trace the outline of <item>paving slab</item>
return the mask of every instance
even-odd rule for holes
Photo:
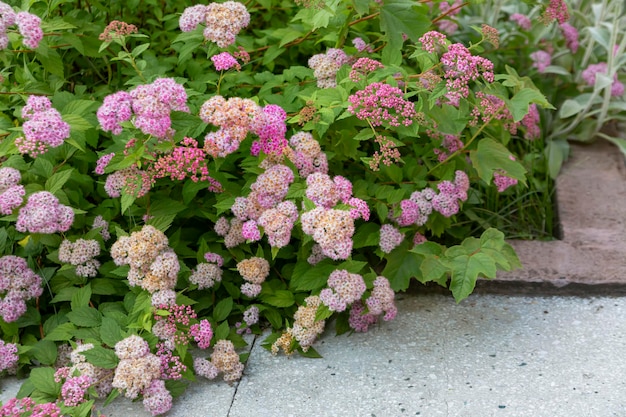
[[[558,213],[563,240],[545,242],[539,241],[511,241],[525,269],[499,274],[495,282],[542,283],[558,288],[573,284],[583,289],[612,291],[618,287],[626,288],[626,262],[619,262],[626,250],[626,206],[622,202],[626,201],[626,168],[623,155],[615,146],[606,141],[598,141],[591,145],[571,144],[572,153],[556,182]]]
[[[371,416],[564,417],[626,416],[626,361],[621,360],[626,341],[626,298],[609,298],[474,296],[458,305],[448,296],[432,295],[406,296],[398,302],[399,314],[395,320],[375,327],[365,334],[334,336],[326,334],[315,346],[324,359],[311,359],[299,357],[272,356],[256,343],[227,417],[304,416]]]

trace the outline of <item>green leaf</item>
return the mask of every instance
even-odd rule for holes
[[[41,391],[41,392],[50,396],[55,399],[60,395],[61,389],[61,383],[54,383],[54,377],[55,369],[48,367],[33,368],[29,377],[29,381],[31,382],[35,389]]]
[[[47,339],[42,339],[37,342],[32,348],[29,352],[36,359],[42,364],[47,365],[53,365],[57,358],[57,347],[55,343],[51,340]]]
[[[316,311],[315,319],[316,323],[318,321],[325,320],[331,317],[334,313],[334,312],[329,309],[329,307],[324,304],[320,304],[320,305]]]
[[[525,175],[526,171],[520,163],[511,159],[511,152],[503,145],[490,138],[483,138],[480,141],[476,150],[470,151],[470,158],[479,175],[485,182],[490,183],[492,179],[494,171],[503,170],[507,176],[514,178],[526,184]]]
[[[535,89],[529,88],[523,88],[514,95],[510,102],[510,110],[515,122],[519,122],[528,112],[529,104],[535,103],[545,108],[554,108],[547,100],[545,96]]]
[[[373,246],[378,246],[379,242],[379,227],[376,223],[367,222],[357,227],[357,229],[353,237],[354,243],[352,248],[357,249],[364,247]]]
[[[83,287],[78,289],[72,294],[71,303],[71,309],[75,311],[81,308],[88,306],[91,298],[92,293],[90,284],[88,284]]]
[[[466,298],[473,292],[477,279],[480,275],[490,278],[494,278],[496,274],[496,266],[494,260],[486,254],[478,252],[470,256],[466,255],[460,255],[446,261],[447,265],[452,271],[452,276],[450,289],[457,303]]]
[[[562,167],[564,161],[568,159],[570,148],[568,141],[564,139],[557,140],[549,140],[544,150],[544,154],[546,157],[548,165],[548,171],[551,178],[556,179]]]
[[[52,74],[56,75],[63,79],[64,77],[64,65],[62,60],[60,56],[57,51],[50,48],[42,44],[37,50],[36,55],[37,58],[41,63],[45,70]]]
[[[76,330],[76,326],[71,323],[64,323],[57,326],[53,329],[47,334],[46,333],[45,339],[52,341],[68,341],[72,339],[74,331]]]
[[[46,180],[45,187],[46,191],[48,191],[53,194],[57,193],[65,184],[69,180],[74,170],[73,168],[54,173],[51,177]]]
[[[410,243],[406,239],[403,243],[386,256],[387,263],[381,275],[385,276],[389,280],[391,288],[395,291],[404,291],[408,288],[411,277],[417,277],[421,272],[420,268],[423,258],[421,255],[408,251]]]
[[[218,302],[213,311],[213,319],[217,322],[225,320],[229,315],[232,310],[233,306],[233,301],[232,297],[228,297]]]
[[[579,113],[585,109],[588,103],[582,103],[578,100],[574,99],[566,99],[561,105],[559,109],[558,115],[560,119],[568,118],[575,115]]]
[[[298,348],[298,351],[301,356],[308,358],[319,359],[324,357],[318,353],[314,348],[309,346],[307,350],[305,352],[302,348]]]
[[[420,265],[420,269],[422,273],[422,277],[418,277],[418,279],[421,283],[425,283],[431,281],[435,281],[441,285],[445,285],[447,278],[447,274],[450,270],[445,266],[435,257],[429,256],[424,259]]]
[[[265,295],[261,294],[261,300],[265,303],[272,306],[281,308],[288,307],[292,306],[295,302],[292,292],[285,290],[278,290],[273,293]]]
[[[100,337],[103,343],[113,348],[117,342],[121,341],[124,337],[122,330],[120,326],[116,320],[110,317],[103,317],[100,329]]]
[[[331,272],[338,268],[329,260],[326,259],[313,266],[305,261],[299,261],[295,266],[290,283],[290,288],[295,291],[315,291],[324,287]]]
[[[416,43],[420,37],[430,29],[431,22],[428,16],[426,5],[416,5],[416,3],[410,0],[386,0],[380,10],[380,24],[381,30],[387,35],[388,43],[383,52],[383,63],[387,65],[400,65],[402,58],[403,33]]]
[[[128,210],[129,207],[133,204],[136,199],[137,198],[133,195],[125,193],[121,195],[121,212],[124,213]]]
[[[82,353],[85,357],[89,363],[91,363],[96,366],[107,369],[113,369],[119,364],[119,359],[115,353],[115,351],[111,349],[107,349],[101,346],[94,346],[94,347],[83,352]]]
[[[69,124],[72,131],[85,131],[94,127],[93,124],[80,115],[74,114],[64,114],[62,117],[65,122]]]
[[[230,330],[229,325],[227,321],[224,321],[215,329],[214,334],[214,339],[215,341],[225,339],[227,338],[230,332]]]
[[[102,321],[102,317],[101,313],[97,310],[89,306],[85,306],[74,310],[66,314],[70,321],[77,326],[86,327],[95,327],[100,326]]]

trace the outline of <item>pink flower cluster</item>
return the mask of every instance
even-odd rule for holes
[[[9,38],[8,40],[7,31],[10,26],[17,25],[18,30],[23,37],[22,41],[24,45],[32,49],[36,49],[43,38],[43,32],[41,28],[41,19],[35,15],[24,11],[16,13],[10,5],[0,1],[0,50],[8,48]]]
[[[297,343],[306,353],[317,338],[324,330],[325,324],[325,320],[316,320],[316,313],[322,302],[319,296],[309,296],[304,301],[304,305],[299,306],[294,316],[294,320],[293,327],[287,328],[285,332],[272,345],[271,350],[272,354],[276,354],[282,349],[286,355],[292,354]]]
[[[219,255],[215,253],[207,252],[204,257],[207,262],[205,263],[199,263],[194,270],[189,278],[189,281],[194,284],[198,285],[198,289],[202,289],[211,288],[216,282],[220,282],[222,278],[222,272],[223,258]]]
[[[322,302],[332,311],[340,312],[345,310],[347,306],[360,299],[366,290],[366,286],[362,276],[358,274],[353,274],[346,270],[335,270],[330,275],[327,282],[329,288],[326,288],[321,291],[319,297]]]
[[[214,2],[207,5],[197,5],[186,8],[180,18],[179,23],[180,29],[184,32],[189,32],[195,30],[200,24],[204,25],[203,35],[205,39],[216,43],[219,47],[224,48],[234,43],[237,34],[250,23],[250,15],[243,4],[233,1],[227,1],[223,3]]]
[[[439,162],[443,162],[452,154],[458,150],[463,148],[464,144],[463,143],[458,135],[444,134],[443,136],[438,132],[429,130],[428,132],[431,137],[436,138],[440,138],[442,143],[442,148],[434,148],[433,151],[437,156]]]
[[[260,311],[258,307],[253,305],[251,306],[243,312],[243,319],[244,323],[238,322],[236,323],[237,333],[241,334],[245,332],[248,334],[252,333],[250,327],[255,324],[259,322],[259,313]]]
[[[470,123],[471,125],[476,126],[480,119],[483,123],[487,124],[494,120],[498,120],[502,122],[504,128],[508,130],[512,134],[516,134],[520,123],[515,121],[505,102],[501,99],[493,95],[481,92],[477,92],[476,97],[480,100],[472,110],[471,114],[474,119]]]
[[[233,343],[229,340],[218,340],[211,355],[211,362],[204,358],[194,358],[194,369],[197,375],[210,379],[214,379],[221,371],[225,381],[230,383],[240,379],[243,373],[244,365],[240,361],[239,356],[236,352]]]
[[[38,297],[43,293],[41,277],[30,269],[25,259],[12,255],[6,255],[0,258],[0,315],[5,322],[14,322],[27,311],[26,301],[30,299]]]
[[[94,348],[94,345],[90,343],[78,343],[78,345],[73,351],[69,345],[67,345],[71,352],[65,352],[65,357],[69,356],[69,362],[66,358],[64,365],[69,365],[57,369],[55,373],[55,382],[60,382],[64,379],[80,375],[89,378],[91,386],[99,397],[106,397],[113,389],[112,385],[113,377],[109,369],[99,368],[87,361],[86,356],[82,353]],[[81,390],[77,390],[73,392],[78,392]],[[60,348],[60,356],[62,351]]]
[[[15,374],[17,370],[18,363],[19,357],[17,353],[18,351],[17,345],[12,343],[6,343],[2,340],[0,340],[0,374],[5,371],[11,374]]]
[[[143,392],[143,403],[145,410],[149,412],[154,416],[160,415],[165,413],[171,409],[173,401],[173,398],[171,394],[167,389],[163,380],[158,379],[154,379],[150,384]]]
[[[405,236],[398,229],[393,226],[389,224],[383,224],[380,229],[380,236],[379,245],[381,250],[385,253],[389,253],[398,246],[399,246],[404,239]],[[406,201],[411,201],[409,200],[403,200]]]
[[[211,59],[217,71],[224,71],[228,70],[235,67],[239,71],[241,67],[237,60],[230,53],[226,52],[222,52],[212,56]]]
[[[574,27],[568,23],[562,23],[560,26],[561,30],[566,42],[566,46],[570,49],[572,53],[576,53],[578,49],[579,45],[579,40],[578,42],[579,35],[578,30]]]
[[[498,192],[503,192],[508,188],[517,184],[518,180],[514,178],[505,175],[504,172],[498,172],[494,172],[493,181],[497,188]]]
[[[111,238],[110,233],[108,229],[109,225],[109,224],[101,215],[97,215],[94,219],[92,226],[93,229],[101,228],[100,233],[100,234],[105,242],[106,241]]]
[[[203,349],[207,349],[210,345],[213,335],[212,327],[209,321],[204,319],[198,323],[190,325],[189,332],[190,335],[198,345],[199,348]]]
[[[326,53],[313,55],[308,61],[308,67],[314,70],[314,76],[317,80],[317,86],[320,88],[331,88],[336,87],[336,75],[341,66],[350,62],[350,58],[342,50],[335,48],[329,48]]]
[[[116,265],[130,265],[127,277],[130,286],[139,286],[151,293],[174,288],[176,284],[180,265],[177,257],[173,250],[168,246],[168,240],[164,233],[150,225],[144,225],[141,231],[134,232],[129,236],[122,236],[111,246],[111,256]]]
[[[358,37],[357,37],[352,40],[352,43],[357,50],[357,51],[362,52],[373,53],[373,49],[371,45],[367,44],[362,38]]]
[[[441,57],[440,61],[443,65],[445,70],[444,75],[448,92],[446,95],[451,105],[458,106],[461,98],[467,98],[469,94],[469,82],[474,81],[481,77],[486,81],[490,83],[494,81],[494,76],[493,72],[494,66],[492,62],[485,58],[478,56],[473,56],[467,47],[459,43],[456,43],[449,46],[447,51]]]
[[[388,281],[384,276],[378,276],[374,282],[374,287],[370,295],[366,300],[364,305],[360,301],[353,304],[350,313],[349,321],[350,327],[359,332],[366,332],[371,324],[376,323],[378,317],[384,313],[383,320],[388,321],[394,319],[397,313],[397,308],[394,302],[395,294]]]
[[[350,256],[353,244],[352,237],[354,233],[354,220],[349,211],[321,207],[317,207],[302,214],[301,217],[302,228],[303,232],[311,236],[319,246],[323,255],[335,260],[342,259],[346,259]]]
[[[99,36],[99,40],[106,42],[111,42],[116,39],[119,39],[125,36],[137,33],[137,28],[135,25],[124,22],[123,21],[113,20],[106,26],[104,30]]]
[[[218,131],[207,134],[205,138],[204,149],[206,153],[214,157],[224,157],[234,152],[238,149],[240,144],[246,137],[248,133],[252,129],[253,121],[262,110],[253,100],[236,97],[230,98],[226,100],[222,96],[216,95],[207,100],[201,107],[199,115],[204,122],[212,124],[219,127]]]
[[[469,180],[467,175],[465,172],[457,170],[455,173],[455,178],[454,182],[445,180],[437,184],[438,191],[440,192],[431,199],[433,209],[439,212],[446,217],[449,217],[459,212],[459,201],[467,201],[467,192],[469,188]]]
[[[349,78],[354,82],[358,82],[363,79],[367,79],[367,75],[375,71],[375,70],[384,68],[384,65],[378,61],[365,57],[358,59],[352,66],[349,74]]]
[[[411,125],[417,114],[413,103],[403,98],[402,90],[385,83],[377,82],[369,85],[364,89],[358,91],[348,98],[350,105],[347,110],[362,120],[368,120],[374,126],[379,126],[386,124],[393,126],[398,126],[402,125],[407,126]]]
[[[439,9],[442,14],[445,14],[446,18],[438,20],[436,23],[438,29],[448,33],[448,34],[452,34],[458,30],[458,24],[450,18],[455,16],[459,13],[461,9],[464,4],[463,0],[456,0],[451,4],[447,1],[443,1],[439,3]]]
[[[607,67],[607,63],[602,62],[597,64],[591,64],[581,73],[582,79],[586,82],[588,86],[594,86],[596,81],[596,74],[602,74],[606,75],[608,70]],[[613,82],[611,86],[611,95],[617,97],[621,97],[624,93],[624,84],[619,81],[616,72],[613,78]]]
[[[540,121],[540,117],[537,106],[537,105],[533,103],[529,105],[529,109],[528,113],[524,116],[521,122],[522,125],[525,129],[525,139],[532,140],[539,138],[541,136]]]
[[[436,196],[436,192],[430,188],[426,188],[421,191],[416,191],[412,193],[409,199],[402,200],[400,203],[401,213],[399,217],[394,220],[402,227],[414,224],[421,226],[427,222],[429,216],[432,212],[432,199]]]
[[[550,53],[542,50],[538,50],[530,54],[530,57],[533,61],[533,67],[535,67],[539,73],[544,73],[547,67],[551,65],[551,57]]]
[[[261,285],[269,275],[270,269],[268,261],[263,258],[257,257],[254,257],[237,262],[237,269],[239,273],[244,279],[246,282],[240,287],[243,294],[251,298],[255,297],[260,294],[262,289]]]
[[[251,129],[255,134],[259,136],[259,141],[255,141],[252,145],[251,149],[251,153],[256,156],[261,152],[270,155],[281,155],[283,150],[288,144],[285,137],[286,131],[286,112],[280,106],[271,104],[262,108],[253,119],[251,125]]]
[[[18,207],[23,203],[23,198],[25,194],[25,190],[24,186],[19,184],[21,180],[21,174],[17,169],[9,167],[2,167],[0,170],[0,214],[8,215],[12,214],[13,210]]]
[[[401,155],[392,139],[384,135],[376,134],[374,140],[379,146],[378,150],[375,151],[369,163],[369,167],[374,171],[379,171],[381,163],[388,166],[401,161]]]
[[[429,31],[419,38],[419,42],[422,43],[422,46],[425,51],[431,53],[436,53],[440,51],[440,49],[445,48],[447,39],[446,35],[437,31]]]
[[[20,209],[16,225],[16,229],[21,232],[52,234],[52,233],[63,232],[67,231],[72,225],[74,218],[74,212],[70,207],[60,204],[58,199],[52,193],[45,191],[41,191],[31,194],[28,198],[26,205]]]
[[[320,145],[313,137],[311,133],[307,132],[298,132],[289,139],[289,143],[293,149],[293,155],[291,158],[298,171],[301,178],[306,178],[311,174],[315,172],[328,173],[328,164],[326,154],[321,149]]]
[[[525,15],[518,13],[514,13],[510,16],[509,20],[515,22],[522,29],[528,31],[532,28],[532,23],[530,19]]]
[[[64,239],[59,248],[58,256],[60,261],[75,266],[77,275],[84,277],[95,277],[100,266],[100,262],[94,258],[100,254],[100,244],[95,240],[91,240],[79,239],[72,243],[70,240]]]
[[[553,20],[557,20],[560,25],[568,21],[570,16],[569,14],[568,7],[565,0],[550,0],[550,2],[544,13],[543,18],[547,23]]]
[[[349,212],[351,218],[355,219],[362,218],[367,221],[369,218],[370,212],[366,203],[361,199],[352,196],[352,185],[349,180],[341,176],[335,176],[332,180],[328,174],[316,172],[309,175],[306,179],[307,186],[306,193],[307,198],[314,202],[316,206],[331,209],[340,202],[353,207]]]
[[[220,217],[216,223],[214,227],[215,232],[220,236],[224,237],[224,243],[227,248],[232,248],[246,241],[246,238],[242,236],[243,222],[237,218],[233,218],[229,221],[226,217]]]
[[[147,342],[138,335],[132,335],[115,344],[115,352],[120,361],[115,370],[112,386],[122,391],[127,398],[134,399],[151,387],[153,381],[160,379],[161,373],[161,362],[158,356],[150,352],[150,348]]]
[[[262,226],[272,247],[283,247],[287,245],[290,239],[293,226],[298,217],[298,209],[292,201],[283,201],[294,178],[293,170],[284,165],[278,164],[271,166],[263,173],[258,176],[256,181],[251,185],[251,191],[247,197],[237,197],[231,209],[237,221],[241,222],[241,237],[245,240],[257,241],[261,239],[261,233],[258,227]],[[228,233],[233,230],[232,226]],[[234,239],[233,243],[238,242]],[[236,245],[243,242],[239,241]]]
[[[115,153],[109,153],[102,156],[97,160],[96,165],[94,172],[95,173],[99,175],[103,175],[107,166],[113,158],[115,155]],[[120,127],[120,133],[121,131],[121,125]]]
[[[14,398],[9,399],[0,409],[0,417],[14,417],[26,415],[33,417],[60,417],[62,416],[60,408],[56,403],[50,402],[40,404],[36,404],[34,400],[29,397],[25,397],[20,399]]]
[[[52,107],[50,100],[44,96],[35,96],[31,95],[27,100],[27,104],[22,108],[22,118],[26,120],[23,125],[24,136],[15,139],[15,144],[21,154],[28,154],[32,157],[35,157],[63,144],[65,139],[70,136],[70,126],[62,118],[60,113]]]
[[[106,97],[97,112],[99,122],[103,130],[110,131],[114,134],[120,134],[122,130],[121,122],[130,120],[134,112],[135,117],[133,122],[134,126],[146,134],[162,139],[169,137],[173,134],[171,127],[171,111],[177,111],[188,112],[187,95],[184,87],[171,78],[159,78],[150,84],[139,85],[129,93],[122,91],[113,94]]]
[[[141,170],[134,165],[127,168],[114,172],[107,176],[104,187],[105,191],[109,197],[114,198],[120,197],[123,194],[132,195],[138,198],[143,196],[148,193],[153,183],[153,179],[148,172]]]
[[[68,377],[62,386],[61,393],[61,398],[65,406],[70,407],[74,407],[79,405],[86,401],[87,391],[94,381],[92,379],[89,375],[79,375],[81,376]]]
[[[176,146],[171,153],[159,156],[152,169],[154,173],[153,178],[157,179],[169,176],[173,180],[177,180],[181,181],[188,177],[194,182],[203,181],[210,181],[210,191],[220,191],[221,187],[218,182],[210,177],[207,165],[207,156],[205,152],[202,148],[198,148],[198,142],[191,138],[185,137],[181,143],[181,146]]]

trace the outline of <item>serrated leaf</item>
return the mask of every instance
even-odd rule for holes
[[[403,39],[403,35],[416,42],[425,33],[429,30],[431,23],[425,6],[419,5],[410,0],[386,0],[380,10],[380,24],[381,30],[387,35],[388,43],[383,52],[383,64],[399,65],[401,62]]]
[[[261,294],[261,300],[265,303],[274,307],[283,308],[292,306],[295,302],[295,300],[292,292],[285,290],[278,290],[270,294],[265,295]]]
[[[78,289],[73,292],[71,299],[71,309],[74,311],[84,307],[87,307],[91,298],[92,293],[90,284],[88,284],[83,287]]]
[[[493,177],[495,171],[503,170],[507,176],[514,178],[526,184],[525,175],[526,171],[520,163],[511,159],[511,152],[503,145],[490,138],[485,138],[479,141],[477,149],[470,152],[470,158],[480,178],[489,184]]]
[[[64,67],[63,62],[60,56],[57,51],[49,48],[46,46],[39,45],[41,46],[37,49],[36,56],[41,63],[45,70],[63,79],[64,77]]]
[[[494,278],[497,270],[494,260],[487,255],[479,252],[470,256],[464,255],[455,257],[446,261],[447,266],[452,270],[451,278],[450,289],[457,303],[468,297],[473,291],[478,277],[483,276],[490,278]]]
[[[74,331],[76,330],[76,326],[71,323],[64,323],[57,326],[53,329],[47,334],[45,335],[45,339],[52,341],[68,341],[72,339]]]
[[[119,359],[116,354],[114,350],[105,348],[101,346],[95,346],[92,348],[82,352],[88,362],[98,367],[109,369],[113,369],[119,364]]]
[[[379,242],[379,228],[380,228],[377,224],[368,222],[358,226],[353,238],[354,243],[353,246],[354,249],[358,249],[363,247],[374,246],[378,246]]]
[[[56,399],[60,394],[61,390],[61,383],[54,383],[54,377],[55,369],[48,367],[41,367],[32,369],[29,379],[35,389]]]
[[[404,291],[408,288],[411,277],[417,277],[421,272],[420,268],[423,258],[421,255],[408,251],[409,242],[405,241],[386,256],[387,263],[381,275],[385,276],[389,280],[391,288],[395,291]]]
[[[77,326],[86,327],[96,327],[101,325],[102,317],[101,313],[97,310],[93,308],[86,306],[73,310],[67,314],[68,319]]]
[[[514,95],[510,102],[510,110],[515,122],[520,122],[528,112],[529,104],[535,103],[545,108],[554,108],[547,100],[545,96],[537,90],[530,88],[523,88]]]
[[[218,325],[214,332],[214,339],[215,341],[225,339],[227,338],[230,332],[230,330],[229,325],[227,321],[223,321],[219,326]]]
[[[316,323],[318,321],[325,320],[331,317],[334,313],[334,312],[329,309],[329,307],[324,304],[320,304],[320,305],[316,311],[315,318]]]
[[[228,297],[218,302],[213,311],[213,319],[218,322],[226,319],[229,315],[232,310],[233,306],[233,301],[232,297]]]
[[[54,173],[51,177],[46,180],[45,186],[45,190],[53,194],[57,193],[65,184],[69,180],[74,170],[73,168]]]
[[[30,349],[29,353],[42,364],[47,365],[53,365],[57,358],[57,346],[52,340],[48,339],[41,339]]]
[[[305,261],[299,261],[295,266],[290,283],[290,288],[295,291],[315,291],[324,287],[331,272],[338,268],[329,260],[323,260],[314,266]]]
[[[424,259],[420,265],[420,269],[422,273],[422,276],[417,278],[421,283],[425,283],[431,281],[433,281],[445,286],[445,282],[447,281],[447,274],[450,270],[445,266],[435,257],[429,256]]]
[[[116,320],[110,317],[103,317],[100,329],[100,337],[103,343],[113,348],[117,342],[121,341],[124,337],[122,330],[120,326]]]

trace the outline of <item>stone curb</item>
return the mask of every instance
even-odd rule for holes
[[[572,153],[556,182],[558,213],[563,240],[553,241],[510,241],[525,268],[516,271],[499,273],[494,281],[479,281],[476,291],[536,291],[542,294],[583,294],[626,295],[626,262],[622,261],[626,248],[626,205],[620,203],[626,201],[626,167],[621,152],[607,141],[600,141],[590,145],[571,144]]]

